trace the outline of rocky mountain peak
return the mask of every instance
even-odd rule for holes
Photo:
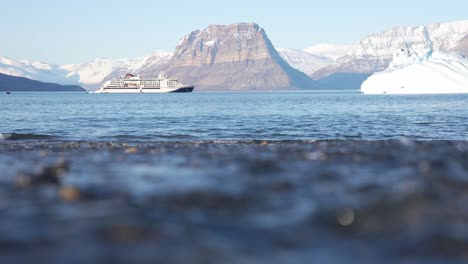
[[[303,73],[289,66],[278,53],[269,39],[264,29],[254,23],[239,23],[228,25],[211,25],[204,29],[194,31],[183,37],[177,46],[173,57],[169,64],[168,74],[180,78],[183,82],[195,84],[201,89],[211,90],[216,89],[242,90],[249,89],[280,89],[305,88],[312,80]]]
[[[229,25],[209,25],[206,29],[194,31],[182,38],[177,47],[171,65],[175,67],[182,66],[200,66],[221,63],[225,63],[238,62],[246,60],[251,60],[264,59],[271,56],[270,52],[271,50],[269,46],[272,46],[267,37],[264,30],[254,23],[240,23]]]

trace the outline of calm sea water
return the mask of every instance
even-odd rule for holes
[[[0,94],[0,133],[39,134],[67,140],[139,141],[198,140],[243,140],[254,139],[277,140],[348,139],[388,139],[406,137],[423,140],[468,140],[468,95],[380,96],[368,96],[352,93],[282,92],[266,92],[264,93],[202,93],[180,94],[130,94],[126,95],[70,93],[15,93],[10,95]]]

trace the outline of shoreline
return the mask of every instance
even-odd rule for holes
[[[468,141],[426,141],[396,140],[376,141],[332,140],[280,142],[261,141],[237,142],[189,142],[127,143],[68,141],[0,141],[0,212],[0,245],[9,250],[0,252],[0,262],[88,263],[93,262],[131,263],[137,262],[192,263],[222,262],[227,263],[298,263],[320,261],[327,254],[326,262],[375,263],[438,263],[454,263],[467,260],[468,234],[452,231],[468,229],[468,217],[466,189],[468,185]]]

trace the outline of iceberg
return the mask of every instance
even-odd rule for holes
[[[405,49],[401,49],[393,56],[393,60],[385,71],[375,73],[364,82],[361,87],[361,91],[365,94],[440,94],[463,93],[468,93],[468,58],[462,56],[455,53],[440,50],[426,49],[413,50]]]

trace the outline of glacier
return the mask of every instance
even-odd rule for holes
[[[388,68],[384,71],[375,73],[362,84],[361,91],[365,94],[441,94],[468,93],[468,58],[455,53],[436,49],[422,48],[420,49],[401,49],[393,55],[393,59]]]

